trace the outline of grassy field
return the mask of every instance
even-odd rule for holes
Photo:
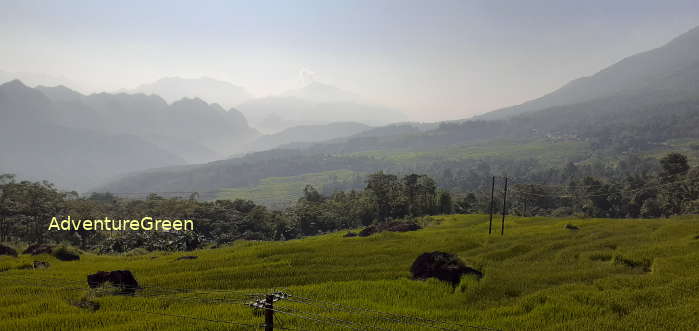
[[[493,157],[504,158],[516,160],[535,158],[541,161],[545,161],[550,164],[563,165],[569,161],[581,160],[587,158],[590,152],[589,143],[577,141],[565,141],[555,142],[542,139],[528,142],[512,141],[493,141],[473,143],[415,152],[413,148],[403,151],[375,151],[356,153],[351,155],[364,156],[369,156],[381,159],[385,159],[403,164],[440,162],[444,161],[477,160]]]
[[[426,229],[405,233],[384,233],[364,238],[343,238],[343,232],[285,242],[237,242],[229,247],[170,254],[156,252],[138,256],[101,256],[86,254],[77,262],[60,262],[48,256],[0,257],[0,330],[76,329],[137,330],[219,330],[254,329],[216,322],[201,321],[146,313],[174,314],[260,325],[263,320],[240,302],[226,299],[244,299],[246,293],[265,293],[274,288],[283,288],[295,296],[394,313],[505,330],[699,330],[699,217],[644,220],[509,218],[504,235],[488,235],[487,217],[482,215],[433,217]],[[415,281],[410,279],[409,266],[419,254],[436,250],[456,253],[468,264],[485,273],[481,281],[466,276],[457,288],[438,281]],[[130,269],[145,289],[133,297],[95,293],[86,290],[85,276],[97,270]],[[391,330],[427,330],[431,329],[376,318],[373,314],[332,311],[322,307],[281,300],[275,307],[290,312],[307,312]],[[310,330],[344,330],[329,324],[322,324],[290,315],[278,314],[277,326]],[[51,267],[41,270],[22,270],[17,268],[34,260],[50,261]],[[85,298],[101,304],[95,312],[72,305],[81,298]],[[467,327],[442,324],[436,327],[451,330],[473,330]],[[197,255],[199,259],[175,261],[181,255]],[[192,293],[169,292],[174,289],[199,289]],[[578,226],[578,231],[565,229],[566,223]]]
[[[270,177],[261,180],[259,184],[253,187],[230,188],[222,190],[215,199],[242,199],[251,200],[259,204],[272,207],[284,207],[296,201],[303,195],[303,191],[306,185],[313,185],[317,190],[322,190],[325,185],[337,182],[341,183],[350,180],[355,176],[363,176],[363,174],[358,173],[348,170],[336,170],[332,171],[305,174],[297,176],[281,177]]]

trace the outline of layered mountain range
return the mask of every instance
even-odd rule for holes
[[[87,188],[118,192],[215,190],[243,185],[253,185],[260,179],[272,176],[293,176],[318,171],[345,169],[363,172],[381,169],[420,171],[422,166],[437,169],[455,160],[448,152],[455,146],[506,140],[526,142],[548,140],[573,140],[593,147],[577,159],[649,151],[670,141],[699,139],[699,47],[699,27],[654,50],[631,56],[593,75],[575,80],[551,93],[523,104],[494,111],[474,118],[439,124],[410,124],[368,127],[368,121],[333,123],[344,120],[344,114],[353,114],[353,119],[367,117],[381,122],[381,116],[392,112],[366,105],[355,95],[318,83],[274,97],[247,100],[232,110],[195,98],[185,98],[169,103],[157,95],[133,94],[81,94],[64,87],[28,87],[16,80],[0,86],[0,171],[36,178],[47,178],[64,187]],[[445,158],[421,163],[407,163],[397,156],[435,155],[436,151],[444,151]],[[261,135],[246,122],[248,115],[277,133]],[[262,150],[268,151],[225,159],[231,155]],[[399,122],[401,116],[386,115],[386,122]],[[105,185],[100,185],[116,175],[122,175]]]
[[[461,146],[480,144],[481,150],[494,146],[485,154],[494,156],[517,154],[512,145],[508,145],[508,151],[498,151],[498,142],[506,140],[527,144],[549,144],[563,141],[561,148],[567,148],[566,141],[585,147],[569,161],[593,160],[597,158],[613,158],[630,153],[652,153],[675,141],[696,141],[699,137],[699,28],[695,28],[657,49],[631,56],[589,77],[577,79],[549,94],[523,104],[499,110],[469,119],[441,124],[426,131],[420,130],[413,126],[391,126],[372,129],[346,138],[293,147],[289,150],[278,150],[187,168],[171,168],[164,172],[154,171],[128,176],[101,188],[105,190],[136,190],[143,189],[171,191],[212,190],[249,184],[250,179],[272,176],[292,176],[310,172],[343,169],[358,171],[389,168],[395,171],[440,171],[452,166],[466,166],[457,162],[460,156],[452,154]],[[535,159],[536,155],[525,153],[519,157]],[[243,169],[258,169],[253,176]],[[203,178],[197,182],[189,178]]]
[[[84,189],[116,175],[144,169],[180,164],[206,162],[227,157],[243,150],[244,146],[260,134],[248,125],[244,116],[234,109],[226,110],[216,104],[209,104],[197,98],[180,100],[170,104],[157,95],[131,94],[112,94],[104,93],[84,95],[62,86],[29,88],[18,80],[0,85],[0,148],[3,152],[0,158],[0,167],[3,172],[12,172],[24,178],[48,178],[65,188]]]

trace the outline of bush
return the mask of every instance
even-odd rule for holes
[[[62,261],[70,261],[79,260],[80,258],[78,251],[68,246],[63,245],[54,249],[52,255],[58,259]]]

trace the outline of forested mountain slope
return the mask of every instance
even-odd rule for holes
[[[557,106],[573,104],[607,97],[622,93],[645,91],[675,91],[684,93],[698,90],[699,77],[699,26],[677,37],[662,47],[628,57],[613,65],[591,76],[576,79],[557,90],[540,98],[515,106],[505,108],[477,116],[476,119],[490,120],[508,118],[518,115]]]

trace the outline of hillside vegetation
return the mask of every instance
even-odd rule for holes
[[[270,177],[260,180],[259,184],[252,187],[248,187],[225,189],[218,193],[216,197],[218,199],[234,200],[239,199],[250,200],[263,205],[273,207],[287,207],[303,197],[303,190],[308,184],[318,188],[321,192],[332,193],[335,187],[360,189],[364,187],[365,175],[347,170],[337,170],[331,171],[307,174],[299,176],[281,177]]]
[[[235,325],[144,313],[151,312],[247,323],[259,325],[264,320],[245,305],[243,293],[264,293],[281,287],[294,298],[312,298],[341,304],[474,326],[484,326],[505,330],[693,330],[699,329],[696,307],[699,303],[699,217],[640,220],[526,218],[508,217],[504,236],[499,235],[500,225],[498,217],[493,235],[488,235],[488,217],[484,215],[453,215],[421,219],[428,225],[424,230],[402,233],[383,233],[363,238],[343,238],[344,232],[284,242],[237,241],[231,246],[185,253],[199,259],[176,261],[183,253],[168,254],[160,252],[131,256],[103,256],[83,254],[79,261],[62,262],[48,256],[0,257],[0,330],[28,330],[46,328],[121,330],[224,330],[236,329]],[[457,287],[436,280],[418,281],[410,279],[409,266],[419,254],[438,250],[458,254],[468,265],[482,271],[485,275],[481,280],[465,277]],[[133,297],[90,293],[85,282],[86,275],[101,270],[124,270],[131,270],[143,288]],[[425,330],[411,324],[403,324],[372,318],[373,314],[326,311],[322,307],[283,300],[274,305],[279,309],[311,313],[392,330]],[[278,313],[278,326],[311,330],[334,330],[340,328]],[[33,260],[49,261],[52,265],[46,269],[17,269]],[[81,299],[100,304],[96,311],[74,306]],[[471,328],[442,324],[447,329],[466,330]],[[185,293],[171,292],[164,289],[195,289]],[[578,230],[566,229],[566,224],[577,226]]]

